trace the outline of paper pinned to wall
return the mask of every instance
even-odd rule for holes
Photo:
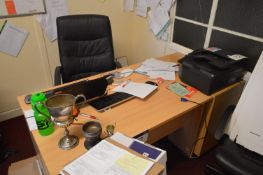
[[[45,13],[45,9],[44,0],[0,0],[0,16],[3,17],[14,16],[25,15],[41,13]]]
[[[2,15],[7,15],[8,14],[7,10],[5,6],[5,1],[0,1],[0,11]]]
[[[68,11],[67,4],[66,0],[46,0],[46,5],[47,13],[42,15],[38,15],[37,19],[40,23],[43,30],[47,36],[50,41],[53,41],[57,39],[57,31],[56,22],[56,18],[60,16],[68,15]]]
[[[13,0],[13,1],[15,5],[15,9],[17,14],[24,14],[31,13],[44,12],[45,10],[43,2],[43,0]]]
[[[159,5],[163,7],[168,13],[172,7],[175,3],[175,1],[173,0],[160,0],[160,1]]]
[[[148,5],[147,0],[137,0],[136,7],[135,11],[137,15],[144,17],[147,17],[147,13]]]
[[[24,44],[25,41],[28,35],[28,32],[21,28],[19,28],[8,22],[7,22],[4,27],[0,35],[0,51],[5,53],[14,57],[17,57]]]
[[[123,0],[123,7],[124,11],[133,11],[134,9],[134,0]]]
[[[167,29],[170,23],[170,18],[168,12],[165,8],[165,7],[159,5],[153,10],[152,10],[149,16],[148,22],[151,29],[155,35],[155,36],[159,36],[161,33]]]
[[[148,7],[149,5],[150,9],[154,9],[159,5],[160,1],[161,0],[148,0]]]
[[[138,16],[147,17],[147,14],[148,16],[148,22],[150,28],[153,32],[155,36],[159,39],[166,41],[168,40],[168,32],[167,30],[170,24],[170,15],[169,15],[171,8],[175,5],[176,1],[177,0],[137,0],[136,3],[135,12]],[[135,0],[129,1],[131,0],[124,0],[124,11],[133,11],[131,3],[133,4]],[[148,10],[149,12],[149,16],[148,14]]]

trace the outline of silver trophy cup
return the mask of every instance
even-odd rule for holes
[[[69,135],[69,132],[67,128],[69,126],[73,123],[75,117],[74,113],[74,109],[76,109],[76,102],[79,98],[83,98],[83,103],[87,102],[85,96],[81,94],[76,96],[76,97],[70,94],[57,94],[53,96],[49,98],[48,98],[45,104],[49,112],[50,113],[55,124],[60,127],[65,128],[64,135],[59,141],[58,145],[61,149],[68,150],[73,148],[77,146],[79,141],[78,137],[73,135]]]

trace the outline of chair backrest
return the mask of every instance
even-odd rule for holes
[[[99,15],[71,15],[67,16],[58,17],[57,20],[58,44],[60,57],[62,79],[63,83],[69,82],[78,79],[114,69],[116,66],[114,60],[114,54],[112,36],[111,26],[109,18],[107,16]]]

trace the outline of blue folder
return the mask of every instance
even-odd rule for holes
[[[161,153],[161,151],[146,145],[137,141],[134,141],[130,146],[129,148],[147,157],[155,160]]]

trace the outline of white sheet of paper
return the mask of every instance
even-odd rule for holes
[[[30,130],[30,131],[37,130],[37,125],[34,117],[34,113],[32,109],[26,111],[24,111],[24,115],[26,119],[28,126]]]
[[[69,164],[64,167],[64,170],[71,175],[96,175],[94,174],[101,175],[129,175],[130,173],[126,171],[126,167],[120,166],[122,165],[117,162],[125,156],[132,156],[141,159],[143,159],[133,155],[127,151],[120,148],[104,140],[102,140],[102,141],[92,148],[87,152]],[[143,161],[147,164],[144,167],[143,171],[136,175],[141,175],[146,174],[149,169],[153,166],[153,162],[144,159]],[[130,166],[130,168],[134,168],[133,165],[136,167],[136,165],[132,164],[131,165],[127,165],[125,166]]]
[[[17,14],[33,13],[36,12],[43,12],[45,11],[44,6],[42,2],[42,0],[13,0]]]
[[[124,11],[133,11],[134,9],[134,0],[123,0],[123,7]]]
[[[147,74],[151,79],[161,78],[165,80],[175,80],[175,72],[169,71],[148,71]]]
[[[147,15],[147,9],[148,5],[147,0],[137,0],[136,7],[135,11],[137,15],[144,17],[148,16]]]
[[[169,12],[174,2],[174,0],[160,0],[160,5],[168,12]]]
[[[160,0],[148,0],[148,5],[151,9],[155,9],[160,2]]]
[[[114,92],[124,92],[135,96],[143,99],[144,98],[157,89],[157,86],[152,85],[144,83],[140,83],[130,82],[131,81],[127,82],[127,81],[118,86],[113,89]]]
[[[57,37],[57,31],[56,22],[56,18],[60,16],[68,15],[68,11],[67,4],[66,0],[46,0],[46,7],[47,13],[42,15],[38,15],[37,19],[41,25],[42,28],[45,33],[50,41],[54,41]]]
[[[154,58],[150,58],[150,59],[145,60],[140,67],[139,67],[134,71],[139,72],[141,72],[147,74],[148,71],[178,71],[178,63],[172,62],[170,62],[158,60]]]
[[[150,58],[150,59],[145,60],[142,64],[152,69],[153,70],[167,70],[174,71],[174,68],[177,64],[178,66],[178,63],[165,61],[158,60],[154,58]]]
[[[149,16],[148,21],[150,27],[154,34],[157,36],[163,31],[167,28],[170,22],[169,14],[168,14],[167,10],[163,7],[159,5],[154,9],[153,8]]]
[[[7,22],[1,34],[0,35],[0,51],[15,57],[18,55],[23,46],[26,39],[28,35],[28,32],[21,28],[19,28],[8,22]]]
[[[115,140],[117,142],[127,147],[128,147],[133,143],[134,139],[133,139],[122,134],[123,133],[115,132],[117,133],[113,133],[115,134],[111,136],[111,139]]]

